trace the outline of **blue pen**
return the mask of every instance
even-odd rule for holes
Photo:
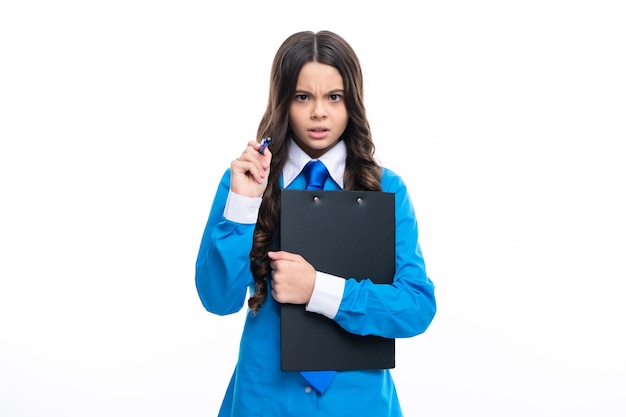
[[[267,137],[263,139],[262,139],[260,148],[259,148],[258,152],[262,154],[263,154],[265,150],[270,144],[272,140],[271,137]]]

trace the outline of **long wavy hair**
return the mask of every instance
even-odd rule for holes
[[[343,78],[345,103],[349,118],[347,126],[341,138],[346,143],[347,153],[344,177],[344,190],[357,190],[380,191],[381,168],[376,162],[374,156],[375,149],[364,105],[363,78],[359,60],[353,49],[343,38],[332,32],[326,31],[316,32],[307,31],[296,33],[287,38],[279,48],[272,64],[268,105],[257,130],[257,141],[268,136],[272,138],[271,152],[272,156],[268,185],[264,193],[253,238],[253,244],[250,254],[251,268],[255,283],[255,290],[248,301],[249,308],[256,313],[267,297],[267,278],[271,271],[267,251],[277,250],[280,244],[278,240],[280,223],[280,189],[279,180],[287,158],[287,145],[291,135],[288,112],[295,95],[296,85],[301,68],[307,63],[314,62],[330,65],[336,68]]]

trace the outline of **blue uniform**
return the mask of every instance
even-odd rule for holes
[[[356,416],[397,417],[402,415],[394,384],[389,370],[346,371],[339,372],[325,393],[321,395],[311,388],[298,372],[284,372],[280,370],[279,304],[271,297],[269,288],[267,298],[256,315],[249,313],[246,319],[242,336],[238,361],[225,395],[219,415],[225,417],[263,417],[310,416],[345,417]],[[392,285],[377,285],[368,280],[347,279],[339,308],[333,319],[347,331],[362,335],[372,334],[390,338],[403,338],[415,336],[425,331],[433,319],[436,309],[433,284],[427,276],[418,240],[418,228],[412,204],[405,185],[400,176],[384,168],[381,182],[383,191],[394,193],[396,202],[396,273]],[[224,210],[230,187],[230,170],[227,170],[220,182],[202,239],[196,265],[196,285],[201,302],[208,311],[221,315],[239,312],[244,305],[248,292],[255,289],[249,259],[255,225],[232,222],[224,217]],[[286,187],[292,189],[304,189],[304,180],[302,174]],[[337,184],[328,179],[325,190],[341,190]]]

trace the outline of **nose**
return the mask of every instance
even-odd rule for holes
[[[323,119],[327,117],[326,107],[325,106],[323,100],[316,100],[313,105],[311,117],[314,119]]]

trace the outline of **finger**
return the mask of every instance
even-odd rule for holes
[[[257,183],[262,183],[266,175],[266,170],[263,169],[259,164],[252,161],[237,159],[231,163],[231,167],[233,172],[244,174],[252,177]]]
[[[261,161],[263,168],[267,170],[270,166],[272,155],[271,151],[267,148],[266,149],[264,153],[265,154],[258,154],[261,155]]]
[[[260,156],[264,156],[266,151],[268,150],[267,146],[262,154],[260,151],[261,145],[261,143],[254,141],[249,141],[247,146],[246,151],[251,150],[252,150],[258,154]]]
[[[258,166],[258,170],[262,173],[263,176],[267,176],[269,174],[269,170],[272,156],[271,152],[267,151],[263,154],[259,153],[257,149],[259,147],[257,143],[255,146],[248,146],[240,158],[242,160],[251,162]]]
[[[272,155],[271,151],[266,149],[264,154],[259,153],[258,150],[259,146],[255,146],[254,148],[247,148],[246,153],[249,158],[254,161],[259,163],[263,170],[267,171],[270,166]]]
[[[278,261],[276,260],[297,261],[298,261],[302,259],[301,255],[285,251],[271,251],[269,252],[268,253],[268,257],[273,260]]]

